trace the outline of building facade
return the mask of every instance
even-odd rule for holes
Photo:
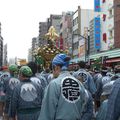
[[[39,33],[38,40],[39,42],[38,43],[39,45],[37,46],[42,46],[47,44],[47,40],[46,42],[44,35],[48,32],[48,29],[47,22],[40,22],[39,25]]]
[[[3,39],[1,35],[1,22],[0,24],[0,68],[3,64]]]
[[[102,58],[102,62],[103,61],[105,62],[101,64],[105,64],[106,66],[110,66],[114,67],[115,65],[120,64],[120,54],[119,56],[120,48],[120,36],[119,31],[120,27],[120,14],[119,16],[120,10],[120,1],[118,0],[95,0],[94,7],[95,14],[94,19],[94,49],[97,50],[97,54],[92,54],[90,55],[90,59],[94,59],[103,57]]]
[[[88,32],[90,24],[90,22],[93,18],[94,16],[94,12],[93,10],[85,9],[81,9],[79,5],[78,8],[74,13],[73,16],[73,20],[72,35],[72,44],[73,42],[72,46],[73,58],[77,58],[80,57],[80,58],[84,56],[85,58],[85,54],[87,46],[86,43],[87,45]],[[81,37],[82,36],[84,37]]]
[[[28,53],[28,62],[32,61],[32,50],[33,49],[29,48]]]
[[[32,38],[32,60],[32,61],[36,60],[34,59],[34,55],[33,54],[34,54],[34,50],[38,47],[37,40],[37,38],[36,37]]]
[[[7,52],[7,44],[4,45],[3,56],[3,64],[4,66],[8,65],[8,61]]]
[[[114,30],[115,34],[114,32],[115,36],[115,38],[114,36],[115,40],[114,44],[115,48],[120,48],[120,0],[113,0],[114,2]]]
[[[60,32],[60,24],[62,16],[63,15],[55,15],[51,14],[49,19],[48,20],[48,24],[47,22],[48,28],[49,30],[50,26],[54,26],[56,30],[56,33],[59,34]]]
[[[100,3],[101,8],[100,12],[100,16],[101,30],[101,47],[100,51],[102,51],[109,50],[114,48],[114,13],[113,0],[101,0]]]
[[[61,45],[59,45],[61,49],[66,50],[67,49],[70,53],[71,51],[70,50],[72,46],[72,16],[73,12],[64,12],[63,11],[61,20],[60,25],[60,37],[61,39],[59,44]]]
[[[9,65],[12,64],[16,64],[16,62],[15,58],[9,58]]]

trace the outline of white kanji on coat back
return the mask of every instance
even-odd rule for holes
[[[66,77],[62,79],[61,86],[61,91],[63,98],[69,102],[73,103],[76,102],[80,99],[80,89],[78,81],[74,78],[72,77]]]

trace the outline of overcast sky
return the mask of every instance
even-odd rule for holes
[[[44,22],[50,15],[51,14],[61,14],[64,10],[65,12],[70,11],[76,11],[77,7],[77,6],[81,5],[81,8],[86,9],[93,9],[94,3],[93,5],[94,0],[0,0],[0,21],[2,25],[2,36],[4,40],[4,44],[7,43],[8,45],[8,58],[13,58],[17,56],[19,58],[27,58],[28,52],[28,48],[32,47],[31,46],[31,42],[33,37],[37,37],[38,36],[39,26],[39,22]]]

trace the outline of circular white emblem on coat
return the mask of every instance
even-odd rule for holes
[[[86,82],[88,78],[86,73],[82,72],[81,72],[77,75],[83,79],[83,82]]]
[[[2,81],[3,81],[10,77],[10,73],[8,72],[4,72],[6,73],[3,73],[0,77]]]
[[[80,89],[78,81],[74,78],[72,77],[66,77],[62,80],[61,87],[61,91],[63,98],[69,102],[73,103],[77,102],[80,98]]]
[[[9,86],[12,90],[16,87],[15,86],[19,84],[21,82],[16,78],[10,78],[9,82]]]
[[[40,79],[39,79],[36,77],[31,77],[30,79],[31,81],[39,86],[41,86],[41,82]]]
[[[23,84],[21,87],[21,90],[20,95],[23,100],[29,102],[34,101],[37,97],[37,92],[35,87],[30,83],[25,83],[27,84]]]

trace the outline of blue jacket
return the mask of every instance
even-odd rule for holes
[[[82,117],[83,115],[84,117],[84,113],[88,100],[86,96],[87,96],[85,90],[85,89],[82,84],[81,84],[79,80],[78,80],[72,76],[71,76],[69,72],[65,71],[63,72],[61,72],[59,76],[55,79],[50,82],[45,92],[45,93],[42,104],[41,112],[38,120],[83,120]]]
[[[111,94],[108,101],[108,105],[107,112],[105,120],[116,120],[120,119],[120,79],[119,79],[115,81],[114,86],[112,90]]]
[[[10,106],[9,116],[12,118],[14,118],[17,114],[17,119],[20,120],[37,120],[40,113],[41,105],[42,104],[43,92],[42,85],[41,87],[32,82],[28,79],[25,80],[20,82],[20,84],[15,87],[12,98]]]
[[[93,99],[91,93],[89,91],[85,90],[86,94],[87,103],[83,112],[82,120],[92,120],[93,116],[94,107],[93,106]]]
[[[108,99],[104,101],[103,102],[100,107],[96,117],[96,120],[105,120],[106,115],[107,111],[107,109]]]
[[[78,80],[80,76],[81,77],[83,78],[83,82],[84,86],[92,95],[95,94],[96,90],[96,88],[93,78],[90,74],[90,73],[83,69],[79,69],[77,72],[73,73],[73,76],[77,78]]]
[[[20,85],[20,80],[19,79],[14,77],[10,77],[6,82],[5,80],[5,86],[6,100],[5,109],[5,113],[8,113],[9,109],[9,105],[11,101],[11,98],[13,94],[14,89],[19,83]]]
[[[43,88],[44,89],[47,87],[48,83],[45,77],[41,74],[36,74],[36,77],[39,78],[40,81]]]

